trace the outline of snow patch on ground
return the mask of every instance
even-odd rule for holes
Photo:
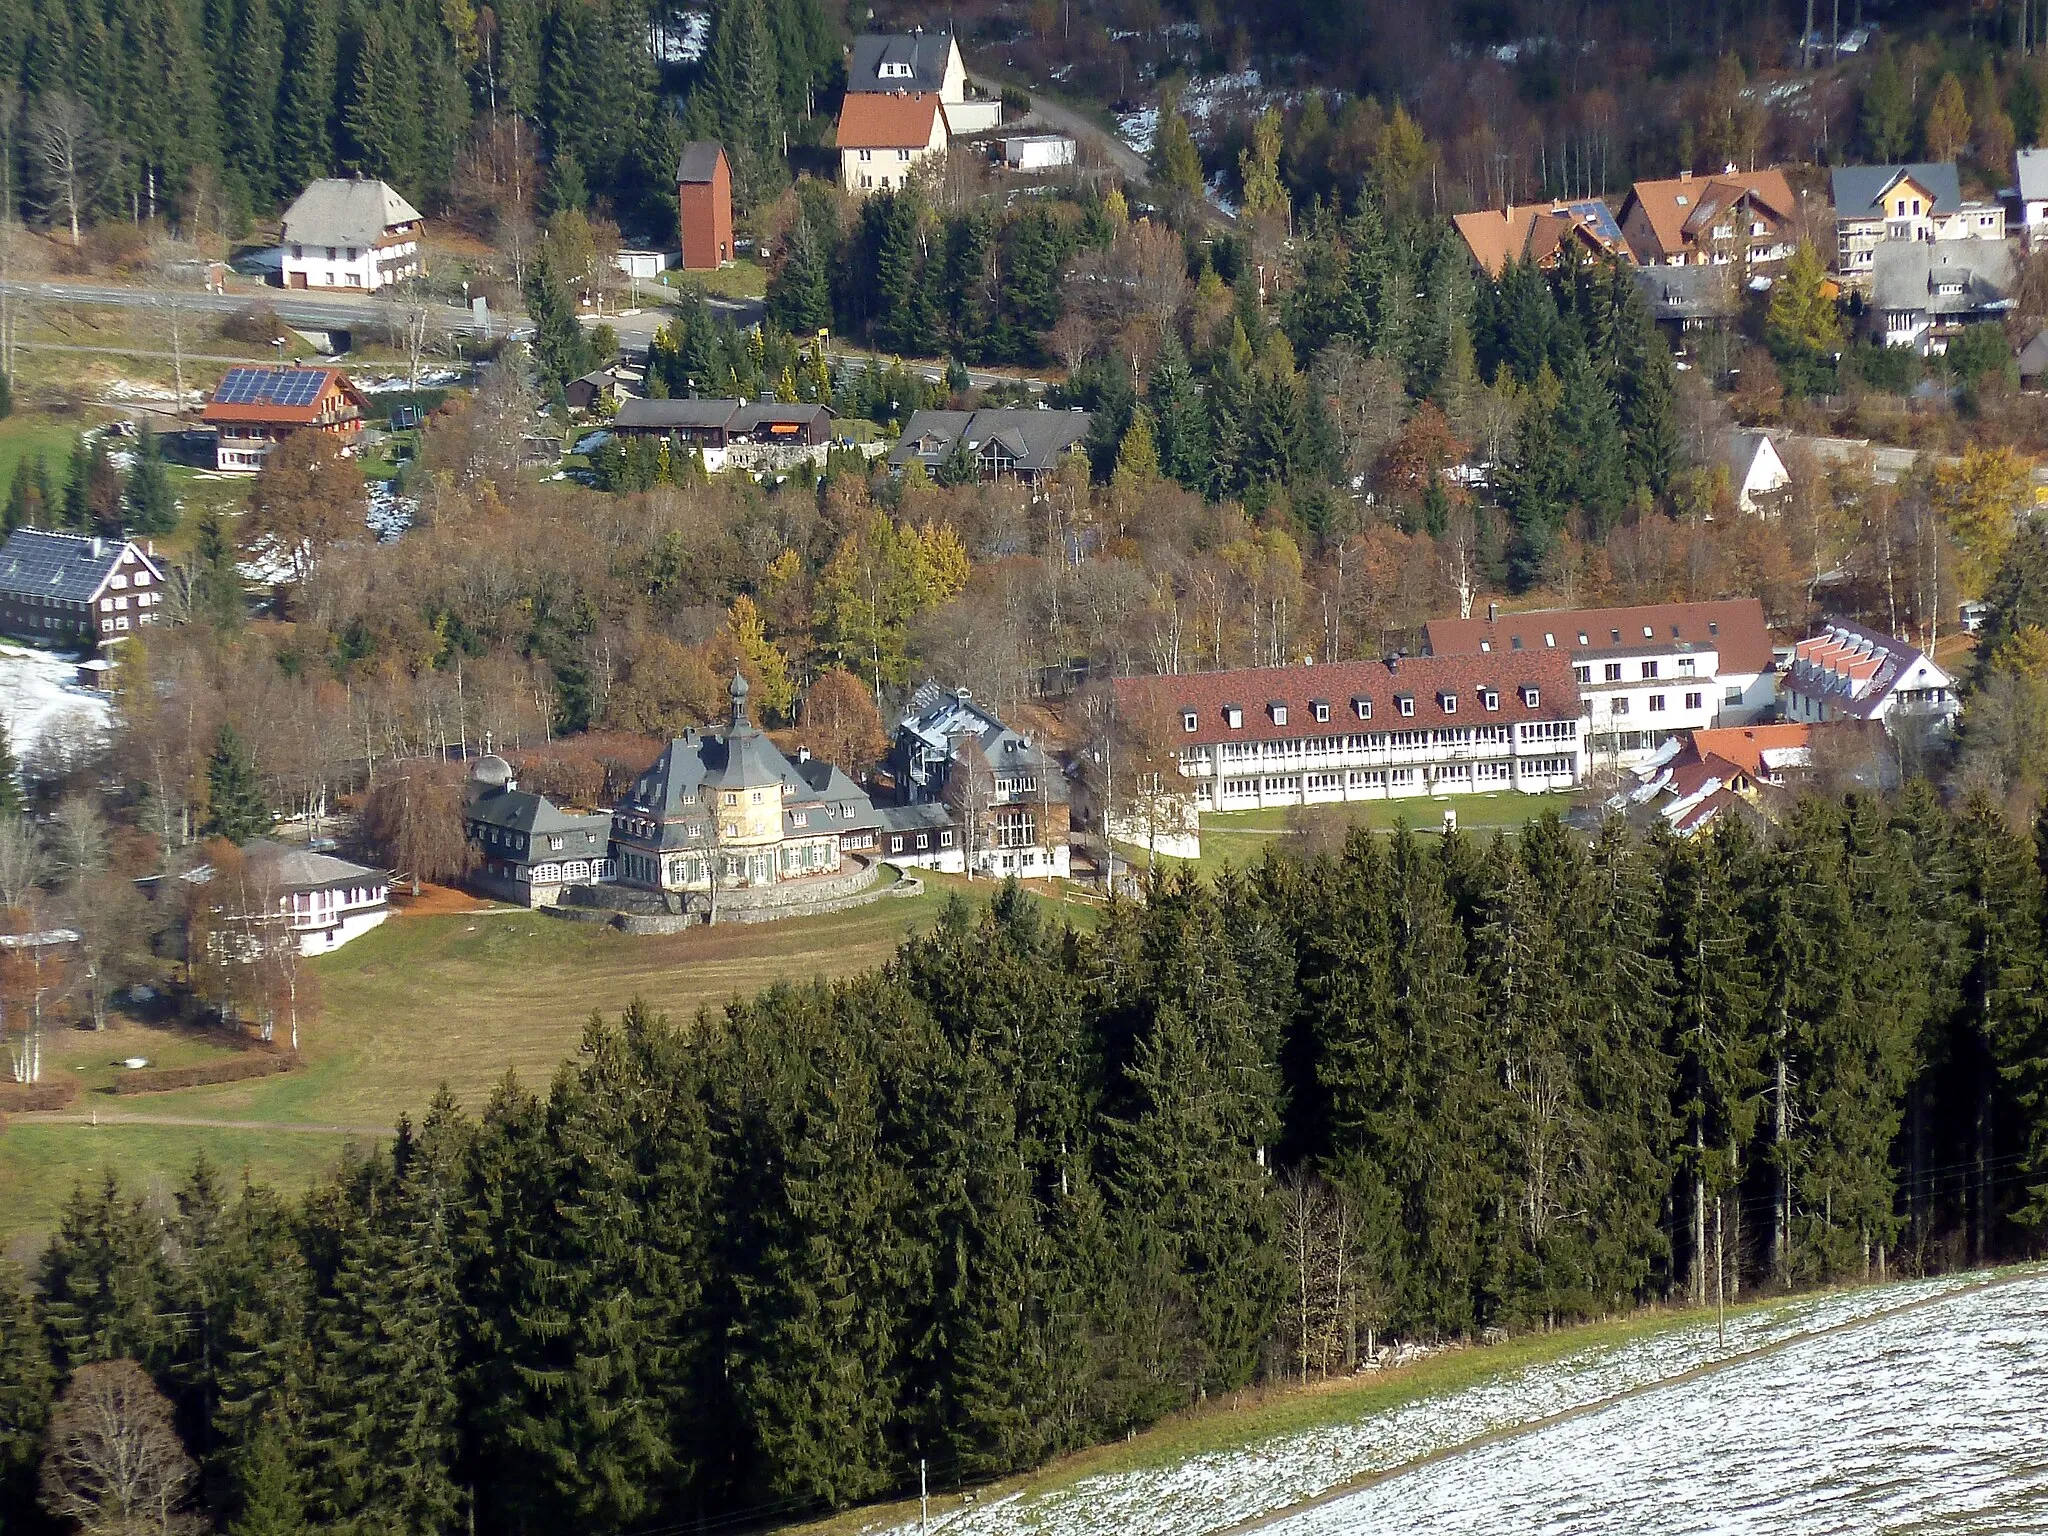
[[[2048,1506],[2048,1444],[2040,1430],[2048,1409],[2048,1274],[1844,1331],[1808,1340],[1702,1379],[1655,1390],[1517,1439],[1480,1446],[1275,1524],[1284,1536],[1518,1536],[1527,1532],[1630,1532],[1642,1536],[1749,1531],[1823,1536],[1880,1531],[2042,1531]]]
[[[120,377],[104,385],[100,391],[100,399],[111,403],[136,401],[175,403],[176,393],[172,388]],[[188,400],[196,398],[202,393],[189,388],[185,393]]]
[[[79,737],[97,743],[105,738],[113,719],[112,703],[106,695],[80,686],[77,681],[77,661],[68,655],[10,643],[0,643],[0,719],[17,761],[32,753],[41,742]]]
[[[418,509],[418,499],[397,494],[395,480],[372,481],[369,486],[369,505],[365,523],[380,542],[393,542],[411,527]]]
[[[404,375],[369,376],[365,377],[351,376],[358,389],[367,394],[402,392],[414,389],[440,388],[459,383],[463,377],[463,370],[446,368],[422,368],[416,385]]]
[[[1712,1361],[1965,1287],[1983,1276],[1966,1274],[1797,1300],[1729,1319],[1725,1348],[1710,1321],[1616,1345],[1603,1345],[1503,1374],[1455,1393],[1416,1400],[1372,1417],[1293,1433],[1171,1465],[1102,1474],[1063,1487],[963,1509],[942,1522],[947,1536],[1090,1536],[1106,1530],[1129,1536],[1203,1536],[1321,1496],[1334,1488],[1471,1440],[1670,1379]],[[1558,1526],[1552,1529],[1628,1529],[1625,1521]],[[1432,1528],[1426,1522],[1402,1527],[1403,1536]],[[913,1522],[894,1529],[905,1536],[916,1528]],[[1534,1520],[1519,1530],[1544,1529]]]
[[[1116,119],[1119,136],[1136,152],[1148,157],[1152,154],[1156,140],[1159,112],[1157,105],[1150,105],[1118,115]]]
[[[608,430],[598,430],[585,435],[576,442],[572,451],[578,454],[589,454],[612,440],[613,434]]]

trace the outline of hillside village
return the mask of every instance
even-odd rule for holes
[[[1627,7],[1127,3],[831,6],[817,0],[185,3],[142,13],[0,0],[0,1526],[8,1530],[640,1532],[789,1523],[897,1499],[999,1511],[1001,1483],[1082,1451],[1323,1404],[1453,1351],[1562,1351],[1570,1327],[1727,1326],[1746,1300],[1990,1269],[2048,1249],[2048,59],[2034,6]],[[147,1451],[118,1489],[95,1423]]]

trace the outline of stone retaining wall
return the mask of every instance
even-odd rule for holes
[[[718,923],[756,923],[842,911],[881,899],[921,895],[923,882],[905,872],[891,884],[876,886],[882,865],[869,861],[850,871],[797,885],[748,888],[720,894]],[[647,911],[637,899],[635,911],[594,904],[604,900],[604,888],[580,887],[569,893],[574,904],[545,906],[538,910],[563,919],[588,924],[612,926],[629,935],[671,935],[705,923],[702,908],[686,913]],[[620,891],[619,896],[652,897],[652,893]]]

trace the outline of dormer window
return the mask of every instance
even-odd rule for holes
[[[1243,727],[1243,709],[1240,705],[1231,704],[1224,707],[1223,714],[1228,729],[1237,730]]]
[[[1578,644],[1582,646],[1589,644],[1588,634],[1582,631],[1578,633]]]
[[[898,61],[887,61],[880,64],[877,75],[882,78],[910,78],[913,72],[909,64]]]
[[[1415,713],[1415,702],[1413,696],[1404,694],[1396,696],[1397,712],[1404,717],[1413,717]]]
[[[1268,707],[1269,717],[1275,726],[1286,726],[1288,717],[1288,709],[1285,703],[1278,701],[1270,701]]]
[[[1443,692],[1438,695],[1440,707],[1444,714],[1455,714],[1457,707],[1457,696],[1449,692]]]
[[[1491,649],[1491,644],[1489,640],[1482,640],[1481,645],[1481,649],[1482,653],[1490,653]]]
[[[1718,621],[1709,621],[1707,626],[1709,631],[1710,636],[1718,636]]]
[[[1498,711],[1500,704],[1500,696],[1496,690],[1487,689],[1482,691],[1481,695],[1484,708],[1490,712]]]
[[[1619,628],[1614,628],[1610,630],[1612,643],[1619,644],[1621,639],[1621,632]]]
[[[1677,623],[1673,623],[1670,627],[1671,637],[1675,640],[1680,638],[1680,627]]]
[[[1190,710],[1183,713],[1183,726],[1185,731],[1192,733],[1198,729],[1198,717],[1197,712]]]
[[[1353,697],[1352,703],[1357,718],[1361,720],[1370,720],[1372,716],[1372,702],[1369,697]]]
[[[1546,632],[1544,636],[1544,641],[1546,648],[1555,648],[1556,642],[1555,643],[1554,633]]]
[[[1523,643],[1522,639],[1518,634],[1511,638],[1511,650],[1516,651],[1523,649]]]
[[[1534,685],[1523,685],[1520,690],[1521,698],[1525,707],[1532,708],[1538,707],[1540,702],[1540,690]]]
[[[1654,638],[1654,631],[1653,626],[1647,625],[1643,625],[1643,638],[1650,639]]]

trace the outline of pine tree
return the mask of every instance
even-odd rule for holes
[[[245,181],[254,206],[269,207],[286,188],[280,185],[278,112],[285,85],[283,31],[274,0],[241,0],[234,25],[233,70],[223,75],[230,161]]]
[[[735,203],[745,210],[757,206],[781,183],[781,140],[784,124],[775,40],[764,11],[764,0],[722,0],[714,14],[698,92],[704,96],[709,118],[732,161]]]
[[[767,314],[776,325],[797,336],[807,336],[832,325],[831,296],[832,253],[819,237],[801,200],[767,290]]]
[[[225,1528],[229,1536],[300,1536],[307,1528],[298,1477],[277,1430],[265,1423],[236,1458],[234,1481],[237,1513]]]
[[[195,533],[195,566],[192,587],[192,606],[195,616],[203,616],[221,630],[237,629],[246,619],[247,609],[242,579],[238,569],[234,546],[215,508],[203,507]]]
[[[383,178],[402,190],[423,196],[427,184],[425,150],[426,128],[421,97],[419,61],[401,36],[393,36],[402,23],[396,17],[366,22],[342,117],[351,147],[345,161],[361,174]]]
[[[239,845],[269,829],[271,819],[252,760],[245,745],[231,724],[222,724],[207,770],[208,802],[202,829],[206,835],[223,837]]]
[[[544,258],[530,266],[526,287],[526,307],[535,327],[533,345],[542,391],[557,399],[568,382],[595,367],[594,350],[560,282]]]
[[[572,148],[565,147],[558,151],[550,163],[542,197],[542,211],[550,215],[570,211],[580,212],[588,207],[590,195],[582,167]]]
[[[91,527],[93,522],[93,476],[96,453],[95,446],[82,433],[73,446],[65,483],[60,525],[72,531],[82,531]]]
[[[314,179],[334,174],[339,168],[334,146],[333,123],[338,99],[336,9],[317,0],[302,0],[294,8],[287,29],[293,46],[286,52],[276,121],[278,139],[275,160],[275,178],[280,191],[291,195]]]
[[[167,533],[177,525],[178,509],[155,433],[145,424],[140,431],[125,489],[128,525],[136,532],[144,534]]]
[[[1200,155],[1175,91],[1162,91],[1157,115],[1152,158],[1153,173],[1152,184],[1170,218],[1179,226],[1206,197],[1206,184]]]
[[[42,1436],[53,1394],[54,1376],[36,1303],[12,1265],[0,1266],[0,1528],[13,1528],[13,1521],[31,1519],[34,1508],[34,1475],[43,1450]]]
[[[1210,467],[1208,417],[1197,380],[1177,337],[1169,337],[1159,352],[1148,387],[1148,400],[1155,425],[1157,456],[1161,472],[1188,489],[1198,489],[1205,483]]]
[[[82,1364],[128,1356],[150,1367],[165,1364],[170,1340],[163,1299],[166,1277],[160,1247],[160,1232],[140,1201],[127,1198],[110,1170],[93,1189],[80,1184],[62,1208],[57,1233],[44,1256],[39,1276],[44,1314],[56,1363],[66,1373]]]

